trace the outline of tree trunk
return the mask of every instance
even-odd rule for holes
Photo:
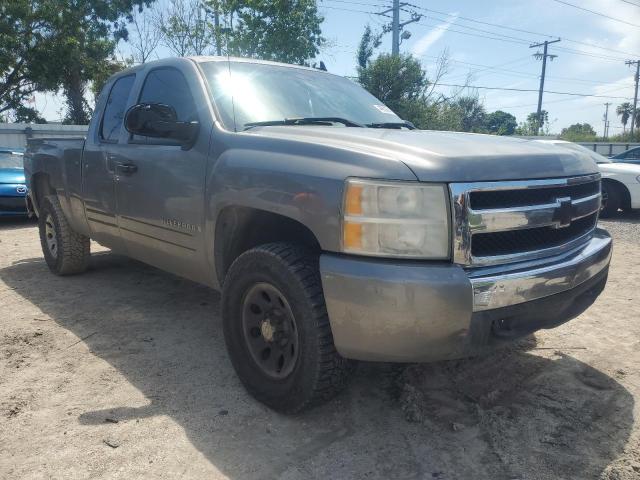
[[[64,122],[77,125],[88,125],[90,117],[86,100],[84,97],[85,89],[85,84],[79,71],[73,70],[64,83],[64,93],[66,97],[67,109],[67,114]]]

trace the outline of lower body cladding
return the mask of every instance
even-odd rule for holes
[[[488,268],[466,269],[447,262],[404,262],[329,254],[323,254],[319,260],[325,298],[336,348],[346,358],[369,361],[422,362],[466,357],[543,328],[552,328],[577,316],[592,304],[605,287],[612,250],[611,238],[604,230],[596,230],[594,236],[585,244],[561,256],[515,265]]]

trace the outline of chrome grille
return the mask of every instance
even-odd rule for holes
[[[591,237],[596,226],[601,199],[599,174],[559,179],[522,181],[466,183],[450,184],[454,230],[453,237],[453,262],[468,266],[482,266],[521,261],[557,255],[576,247],[585,242]]]

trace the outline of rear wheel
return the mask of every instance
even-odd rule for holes
[[[302,247],[284,243],[275,243],[257,247],[244,253],[232,264],[224,282],[222,301],[222,309],[225,339],[231,360],[240,379],[251,395],[275,410],[286,413],[293,413],[328,399],[340,391],[345,384],[353,364],[339,355],[335,349],[323,295],[318,267],[318,257]]]
[[[42,248],[46,263],[52,272],[58,275],[70,275],[84,272],[88,266],[90,255],[90,238],[73,231],[62,211],[58,198],[54,195],[45,197],[41,209],[39,219],[39,231]]]
[[[621,194],[618,188],[614,185],[607,182],[602,182],[602,201],[600,215],[603,218],[611,217],[617,213],[621,205]]]

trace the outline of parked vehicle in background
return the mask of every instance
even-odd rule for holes
[[[91,238],[123,254],[222,291],[221,302],[224,335],[233,366],[250,394],[279,412],[294,412],[329,398],[343,387],[355,360],[403,362],[433,361],[474,355],[542,328],[552,328],[575,317],[589,307],[605,286],[611,254],[611,237],[596,226],[600,204],[600,173],[591,156],[521,139],[485,135],[417,130],[349,79],[308,68],[253,60],[199,57],[160,60],[137,66],[110,77],[100,95],[86,140],[31,139],[24,162],[32,203],[39,217],[43,255],[51,271],[60,275],[81,273],[89,264]]]
[[[623,163],[630,163],[640,165],[640,147],[636,147],[628,150],[624,152],[611,157],[611,161],[618,163],[618,162]]]
[[[640,166],[629,162],[616,161],[614,157],[609,159],[583,146],[571,142],[560,140],[535,140],[539,142],[553,144],[570,150],[589,154],[597,164],[602,175],[602,195],[601,216],[605,218],[613,216],[621,209],[625,211],[640,208]],[[625,153],[630,152],[637,149],[632,149]]]
[[[19,149],[0,147],[0,216],[25,216],[28,214],[26,202],[27,194],[27,187],[25,181],[23,162],[23,151]]]

